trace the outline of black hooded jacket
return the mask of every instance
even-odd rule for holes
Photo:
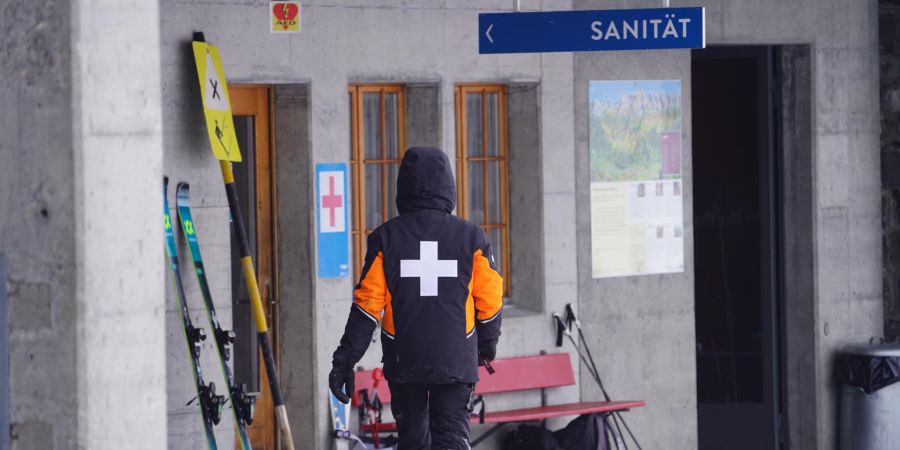
[[[386,380],[398,383],[474,383],[477,379],[478,355],[492,360],[500,333],[503,282],[494,265],[490,246],[483,231],[475,225],[451,214],[455,204],[456,189],[448,158],[442,151],[432,148],[411,148],[404,155],[399,172],[396,203],[400,214],[374,230],[368,238],[365,261],[359,282],[354,290],[354,301],[340,345],[333,355],[334,367],[352,368],[364,354],[377,325],[381,323],[384,370]]]

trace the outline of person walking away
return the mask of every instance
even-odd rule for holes
[[[368,236],[366,257],[359,281],[354,290],[353,303],[340,345],[334,353],[328,386],[338,399],[347,403],[354,392],[354,367],[366,351],[376,326],[381,324],[384,373],[392,397],[391,408],[398,427],[399,450],[440,449],[469,449],[469,404],[477,378],[477,367],[493,361],[500,335],[503,281],[495,267],[491,246],[482,230],[475,225],[452,214],[456,198],[456,187],[447,156],[436,148],[411,148],[405,153],[399,169],[396,203],[400,214],[377,228]]]

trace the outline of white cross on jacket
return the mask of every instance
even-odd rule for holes
[[[401,277],[405,278],[410,277],[418,277],[420,280],[420,296],[438,296],[438,281],[439,277],[458,277],[457,271],[458,265],[457,260],[438,260],[438,241],[420,241],[420,259],[416,260],[401,260]]]

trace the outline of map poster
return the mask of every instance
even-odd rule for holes
[[[684,269],[682,142],[681,84],[679,80],[634,80],[630,81],[591,81],[589,87],[589,121],[592,276],[598,278],[680,272]]]

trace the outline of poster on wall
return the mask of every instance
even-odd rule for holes
[[[682,272],[684,267],[683,209],[681,84],[679,80],[631,80],[627,81],[591,81],[589,85],[589,133],[592,276],[598,278]]]

